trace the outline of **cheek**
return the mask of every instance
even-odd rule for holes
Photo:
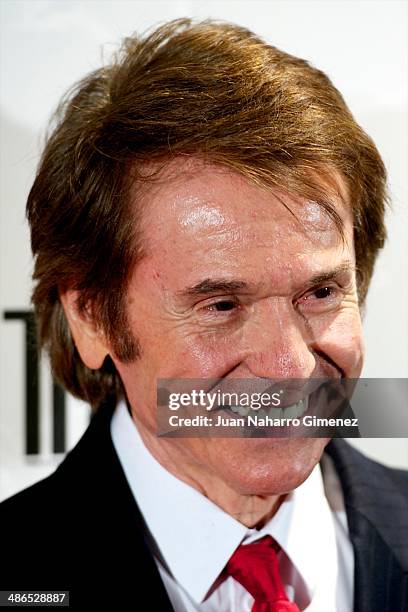
[[[117,363],[117,367],[125,385],[139,385],[148,380],[155,384],[156,378],[219,378],[239,363],[240,357],[238,349],[238,344],[225,337],[221,337],[217,334],[200,336],[196,334],[187,335],[182,333],[154,333],[150,330],[144,329],[138,332],[137,337],[140,342],[141,354],[137,360],[130,364]]]
[[[193,337],[185,338],[179,354],[180,355],[179,364],[183,364],[183,368],[191,375],[198,377],[215,378],[220,377],[230,370],[239,363],[240,357],[237,344],[232,342],[230,338],[221,337],[215,336]]]
[[[315,331],[318,348],[324,351],[345,373],[346,377],[353,378],[357,378],[360,376],[363,364],[364,354],[364,346],[360,314],[357,308],[345,309],[334,319],[325,326]]]

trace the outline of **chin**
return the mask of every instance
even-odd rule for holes
[[[223,458],[222,463],[224,473],[223,478],[233,490],[244,495],[252,495],[265,496],[286,494],[298,487],[305,481],[319,461],[329,438],[310,438],[286,439],[272,439],[233,440],[239,444],[240,448],[235,448],[236,453]]]

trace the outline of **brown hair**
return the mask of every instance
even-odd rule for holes
[[[78,83],[61,103],[54,118],[55,125],[47,141],[27,205],[35,263],[33,296],[41,344],[49,349],[54,375],[75,395],[95,405],[121,393],[121,381],[109,357],[100,370],[91,371],[82,362],[74,345],[58,293],[68,287],[81,291],[78,306],[83,310],[91,303],[92,311],[119,359],[129,362],[138,356],[137,342],[128,331],[124,300],[130,272],[143,255],[134,201],[131,210],[130,186],[144,179],[138,170],[145,161],[168,160],[178,155],[196,155],[234,169],[262,186],[275,187],[317,200],[339,224],[330,202],[327,185],[317,178],[335,171],[345,179],[353,209],[357,276],[360,305],[364,302],[377,253],[385,241],[384,215],[386,172],[375,145],[354,120],[343,99],[326,75],[305,61],[268,45],[245,28],[213,21],[196,23],[186,19],[169,22],[142,38],[136,36],[126,39],[110,65],[100,68]]]

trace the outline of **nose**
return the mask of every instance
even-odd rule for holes
[[[314,342],[302,316],[296,311],[291,303],[287,303],[283,298],[271,298],[263,300],[263,303],[258,305],[251,321],[247,322],[245,333],[246,349],[245,364],[254,376],[281,379],[291,378],[296,379],[303,379],[311,377],[316,368],[316,357],[312,347]]]

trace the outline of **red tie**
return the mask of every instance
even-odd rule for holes
[[[255,542],[247,545],[240,545],[229,560],[226,567],[226,573],[235,579],[254,597],[255,601],[252,608],[252,612],[299,612],[298,606],[287,598],[279,572],[277,553],[279,546],[269,535]]]

